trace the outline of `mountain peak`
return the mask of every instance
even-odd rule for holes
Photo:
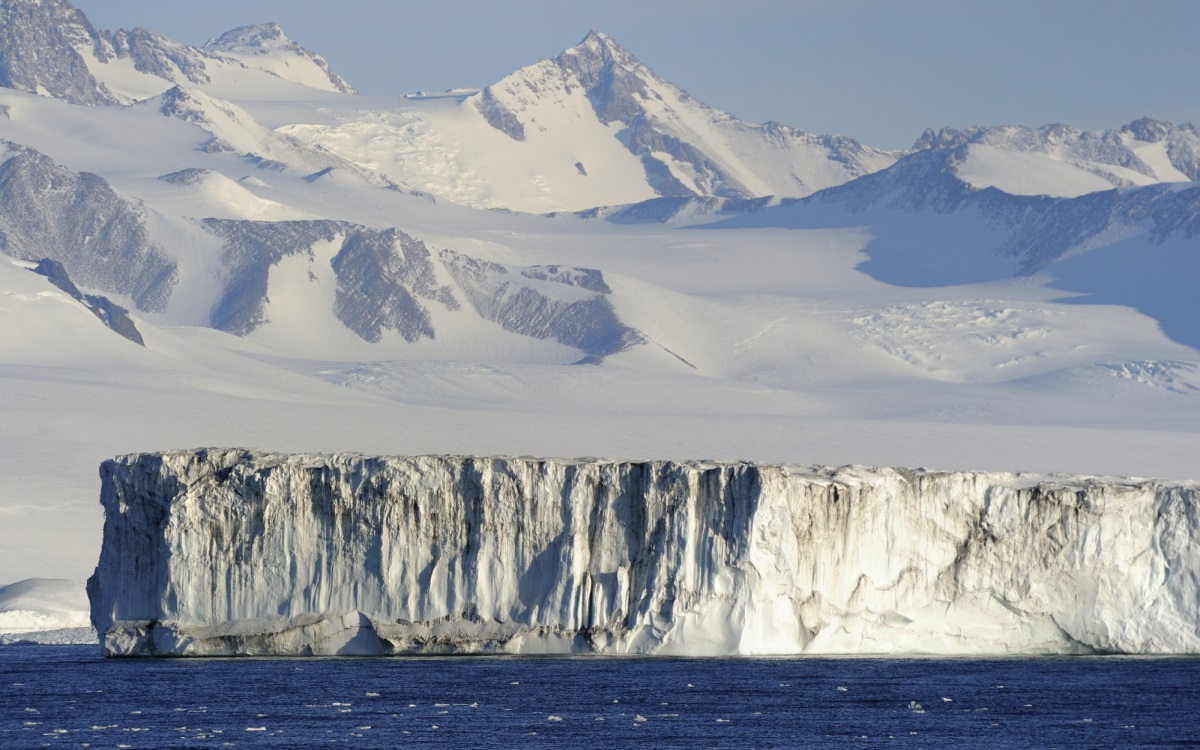
[[[322,71],[317,80],[308,79],[305,83],[320,88],[330,87],[334,90],[344,93],[355,93],[353,87],[333,71],[328,62],[320,55],[311,51],[289,38],[280,24],[272,22],[234,28],[206,43],[202,49],[210,52],[243,57],[252,56],[256,61],[282,55],[283,62],[274,68],[275,73],[284,77],[289,77],[287,58],[292,54],[306,60]]]
[[[1146,117],[1142,117],[1129,123],[1121,128],[1122,131],[1130,133],[1139,141],[1150,143],[1154,143],[1166,140],[1177,126],[1171,123]]]
[[[567,79],[574,79],[587,93],[603,122],[621,121],[629,125],[641,110],[638,102],[650,96],[648,88],[674,88],[662,80],[647,66],[609,37],[592,29],[579,44],[566,50],[551,61]]]
[[[643,66],[637,58],[608,36],[596,30],[591,30],[576,46],[569,48],[555,58],[555,62],[566,70],[579,74],[583,70],[597,71],[607,65],[614,64],[627,68],[633,68]]]
[[[295,44],[287,35],[280,24],[273,22],[264,23],[239,27],[226,32],[220,36],[205,43],[204,48],[212,50],[227,51],[248,47],[264,49],[286,47]]]
[[[80,50],[90,50],[100,42],[100,36],[82,13],[65,0],[0,0],[0,86],[30,93],[37,93],[77,104],[90,105],[118,103],[118,99],[90,73]]]
[[[592,29],[579,43],[554,57],[520,69],[468,100],[491,126],[519,142],[551,129],[569,111],[573,125],[580,120],[596,124],[592,141],[607,148],[613,140],[638,161],[621,163],[631,172],[640,168],[646,189],[660,196],[754,198],[770,195],[802,196],[894,163],[895,154],[867,148],[849,138],[817,136],[773,123],[762,125],[743,122],[727,113],[713,109],[664,79],[605,34]],[[565,161],[584,177],[589,175],[578,157]],[[556,135],[537,135],[538,139],[572,138],[576,135],[561,129]],[[596,120],[582,114],[589,107]]]
[[[620,47],[612,39],[605,34],[592,28],[576,47],[592,47],[599,46],[612,48],[613,47]]]

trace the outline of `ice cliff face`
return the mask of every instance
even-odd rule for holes
[[[88,587],[93,621],[111,655],[560,652],[730,654],[935,652],[939,653],[1200,652],[1200,483],[869,469],[809,469],[741,463],[571,461],[503,458],[319,456],[211,449],[120,457],[101,466],[105,528],[101,559]]]

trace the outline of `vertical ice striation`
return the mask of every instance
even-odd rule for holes
[[[933,652],[937,653],[1200,652],[1200,483],[847,468],[806,468],[742,463],[280,454],[239,450],[209,449],[121,457],[103,464],[104,543],[97,571],[89,583],[93,621],[112,655],[560,652],[738,654]]]

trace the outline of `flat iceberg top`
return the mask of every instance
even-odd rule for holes
[[[481,463],[533,464],[566,467],[672,466],[693,471],[752,467],[776,470],[788,475],[817,482],[870,483],[901,476],[910,482],[922,476],[969,475],[985,476],[994,484],[1016,488],[1026,488],[1042,484],[1075,487],[1097,485],[1134,487],[1149,484],[1163,484],[1191,488],[1200,486],[1200,480],[1186,480],[1038,472],[961,471],[923,468],[886,467],[852,464],[837,466],[797,463],[778,464],[736,459],[613,459],[598,457],[546,457],[503,455],[482,456],[461,454],[381,455],[356,452],[319,453],[287,453],[251,448],[204,447],[198,448],[124,454],[116,457],[110,462],[128,466],[145,459],[161,459],[167,462],[188,461],[224,466],[247,464],[263,469],[279,467],[308,468],[344,466],[366,462],[387,463],[424,462],[459,464],[466,462]]]

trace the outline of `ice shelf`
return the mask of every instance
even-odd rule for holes
[[[108,654],[118,656],[549,653],[733,655],[845,653],[900,654],[1200,653],[1200,482],[697,461],[626,461],[444,456],[291,455],[236,449],[203,449],[118,457],[101,465],[105,528],[100,562],[88,585],[93,623]]]

